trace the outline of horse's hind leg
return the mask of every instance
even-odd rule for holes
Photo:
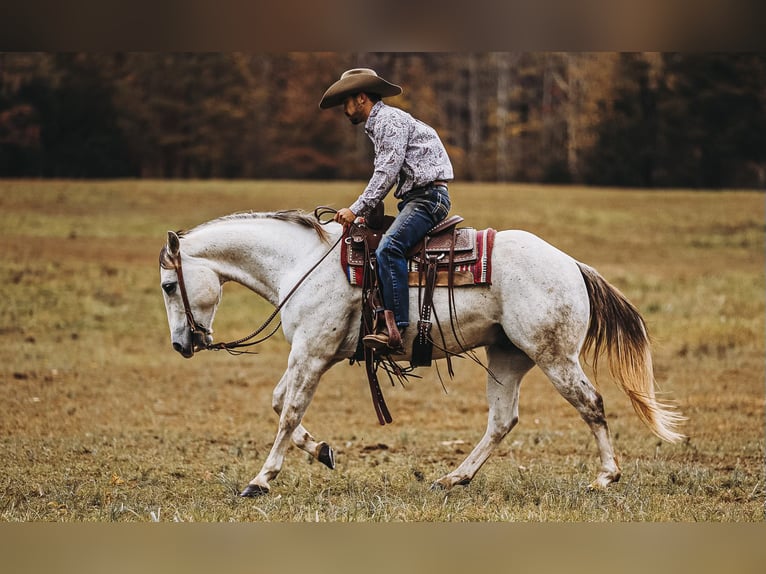
[[[487,428],[482,438],[465,460],[453,471],[435,481],[431,488],[440,488],[449,489],[456,485],[467,485],[485,462],[496,447],[518,422],[518,405],[520,384],[523,377],[534,365],[530,358],[506,339],[502,342],[493,344],[487,348],[489,370],[497,379],[488,374],[486,391],[489,409]]]
[[[583,371],[577,357],[554,357],[538,358],[537,364],[548,377],[559,392],[568,402],[574,406],[580,415],[590,428],[596,440],[600,454],[601,468],[595,480],[589,486],[590,490],[603,488],[620,479],[621,471],[615,456],[608,430],[602,398]]]

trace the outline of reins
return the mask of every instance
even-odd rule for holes
[[[250,351],[239,351],[235,349],[254,346],[267,340],[277,332],[281,325],[281,321],[266,335],[259,339],[254,339],[267,328],[301,285],[330,254],[344,237],[342,233],[335,242],[328,250],[296,283],[277,306],[272,313],[258,328],[248,335],[234,341],[205,344],[203,350],[224,350],[232,354],[243,354],[250,353]],[[176,271],[187,323],[192,334],[201,333],[209,335],[210,331],[195,320],[192,312],[184,282],[180,250],[177,256],[172,258],[175,271]],[[323,225],[330,223],[332,219],[322,221],[321,217],[337,211],[332,208],[321,206],[315,209],[314,214],[319,223]]]

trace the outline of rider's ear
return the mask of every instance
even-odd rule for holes
[[[177,234],[172,231],[168,231],[168,244],[167,242],[168,252],[173,256],[177,256],[180,250],[180,240]]]

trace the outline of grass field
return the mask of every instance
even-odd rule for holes
[[[269,497],[242,500],[236,494],[256,474],[270,447],[278,420],[269,407],[271,391],[286,365],[287,345],[279,336],[262,345],[257,356],[234,357],[221,353],[202,353],[187,361],[172,351],[158,280],[157,256],[168,230],[184,228],[233,211],[347,206],[361,189],[360,183],[111,181],[107,182],[0,181],[0,461],[0,521],[340,521],[762,521],[764,517],[764,194],[756,192],[647,191],[513,185],[453,184],[453,210],[475,227],[519,228],[531,231],[599,271],[640,307],[654,341],[655,370],[661,387],[687,417],[688,440],[678,445],[660,444],[638,420],[624,397],[603,372],[599,384],[624,477],[603,493],[585,491],[598,469],[596,446],[587,426],[535,368],[522,385],[519,424],[469,486],[446,493],[429,491],[430,482],[457,465],[483,433],[486,420],[483,370],[467,361],[456,362],[457,377],[442,386],[434,370],[420,370],[423,379],[383,389],[395,424],[379,427],[372,408],[363,368],[342,363],[326,374],[305,420],[314,435],[336,448],[337,468],[332,472],[292,447]],[[215,328],[219,340],[247,334],[271,312],[270,306],[239,286],[227,285]]]

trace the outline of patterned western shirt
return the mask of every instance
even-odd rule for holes
[[[386,196],[393,186],[398,185],[393,196],[402,199],[411,189],[421,187],[434,181],[448,181],[453,179],[453,169],[444,146],[435,130],[426,124],[414,118],[408,113],[379,101],[373,107],[365,125],[365,131],[373,142],[375,155],[374,164],[374,172],[362,195],[349,207],[356,216],[365,216]]]

